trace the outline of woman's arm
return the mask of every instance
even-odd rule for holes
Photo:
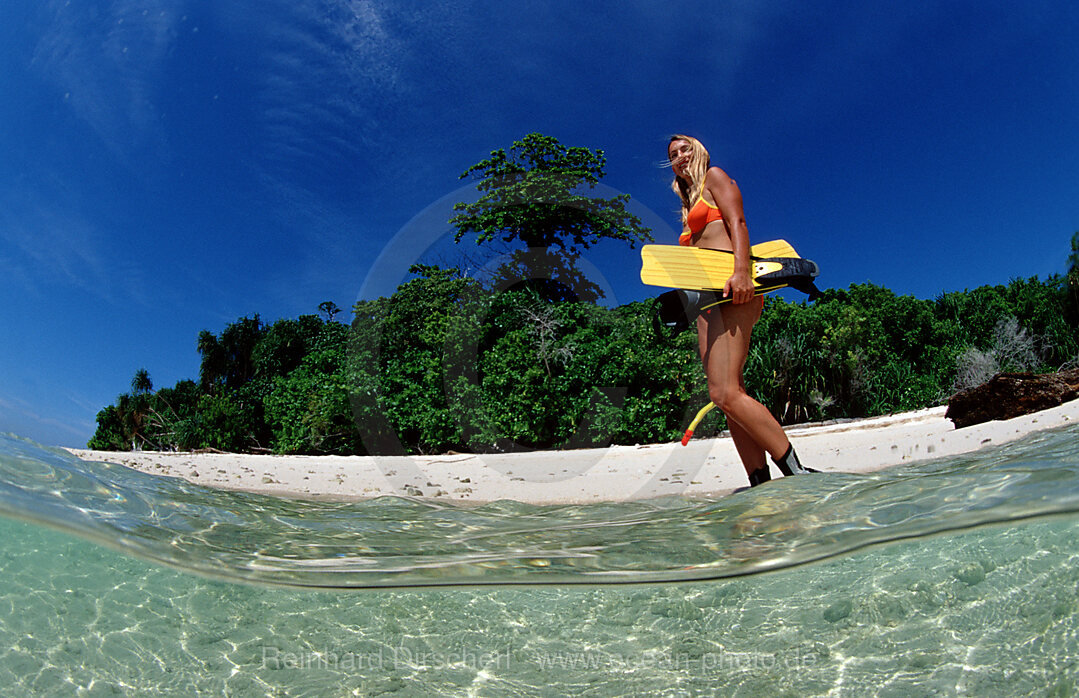
[[[750,245],[743,207],[742,195],[735,181],[718,167],[713,167],[708,170],[704,184],[722,214],[724,223],[730,239],[735,260],[735,269],[724,289],[724,297],[731,296],[734,303],[743,303],[752,299],[754,290],[750,269]]]

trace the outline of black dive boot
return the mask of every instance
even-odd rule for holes
[[[765,464],[764,466],[757,469],[748,475],[749,482],[751,487],[755,487],[765,482],[770,481],[771,477],[769,467]]]
[[[821,472],[816,470],[802,466],[799,461],[796,453],[794,452],[793,445],[789,445],[788,449],[782,458],[773,460],[784,476],[790,476],[795,474],[814,473]]]

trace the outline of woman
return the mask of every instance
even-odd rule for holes
[[[672,187],[682,201],[683,230],[678,243],[709,249],[733,251],[736,269],[723,288],[723,297],[732,300],[703,313],[697,319],[699,346],[711,400],[726,414],[731,436],[753,487],[771,479],[765,456],[767,451],[785,477],[797,473],[818,472],[801,466],[790,442],[777,421],[765,407],[746,393],[743,377],[743,367],[748,354],[751,332],[763,309],[763,297],[755,295],[750,269],[750,246],[739,187],[722,169],[710,166],[709,153],[697,139],[677,134],[669,141],[668,154],[675,177]]]

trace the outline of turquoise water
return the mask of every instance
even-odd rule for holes
[[[105,464],[89,464],[10,436],[0,441],[0,643],[0,686],[17,695],[139,695],[143,694],[483,696],[1074,695],[1079,671],[1079,427],[1038,434],[1011,446],[862,476],[832,474],[782,480],[714,502],[672,498],[644,503],[540,508],[505,502],[482,507],[458,508],[390,498],[355,504],[291,501],[210,490]]]

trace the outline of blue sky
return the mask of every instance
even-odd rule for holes
[[[357,298],[391,292],[410,261],[453,257],[447,241],[449,208],[470,191],[458,175],[491,152],[533,131],[606,152],[608,190],[627,193],[659,241],[674,242],[677,207],[663,163],[669,133],[696,134],[742,186],[752,239],[785,238],[822,266],[822,288],[869,281],[918,297],[1064,271],[1069,241],[1079,224],[1079,9],[1075,2],[791,2],[401,3],[351,0],[139,0],[6,0],[0,8],[0,290],[0,428],[50,444],[81,446],[93,432],[95,413],[127,389],[136,369],[146,368],[159,388],[198,375],[197,334],[257,312],[265,321],[312,312],[326,299],[348,309]],[[656,295],[638,282],[638,252],[606,244],[585,255],[614,304]]]

